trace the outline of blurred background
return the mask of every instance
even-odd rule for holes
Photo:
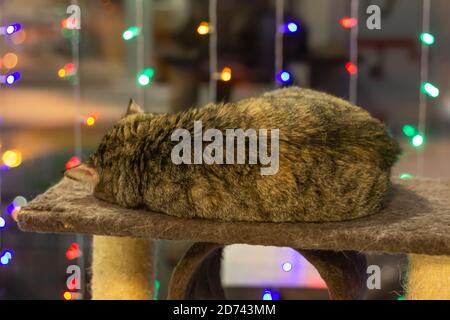
[[[77,1],[81,11],[81,29],[73,30],[67,8],[72,2],[59,0],[0,0],[0,26],[21,23],[21,30],[4,29],[0,39],[0,85],[1,177],[1,198],[0,299],[57,299],[90,298],[88,289],[77,295],[66,287],[66,267],[72,264],[85,265],[83,288],[89,285],[90,241],[88,236],[53,235],[22,233],[16,227],[14,217],[20,207],[58,181],[64,169],[75,165],[87,157],[105,133],[125,111],[129,98],[134,98],[149,112],[175,112],[208,103],[209,59],[208,49],[211,27],[208,23],[208,0],[117,0]],[[255,95],[282,85],[296,85],[320,90],[345,98],[349,98],[349,80],[352,75],[358,75],[358,104],[386,123],[392,135],[402,143],[404,154],[392,173],[395,178],[412,179],[419,175],[437,178],[450,178],[450,84],[448,78],[450,67],[450,1],[432,0],[429,36],[422,37],[422,0],[359,0],[358,60],[356,65],[349,64],[350,33],[356,22],[350,18],[350,0],[285,0],[283,44],[283,69],[286,73],[280,77],[274,77],[275,0],[242,1],[218,0],[217,21],[218,53],[217,101],[233,101]],[[285,248],[233,245],[225,250],[222,269],[222,281],[229,299],[327,299],[325,285],[313,267],[295,251]],[[402,299],[406,262],[405,255],[368,255],[369,263],[380,265],[382,273],[382,290],[369,290],[368,299]],[[164,299],[171,270],[189,245],[184,242],[158,241],[158,299]],[[429,46],[430,59],[428,80],[431,84],[423,93],[427,102],[426,133],[418,129],[419,97],[421,93],[420,54],[423,41]],[[366,27],[367,7],[374,4],[381,8],[381,30],[370,30]],[[424,155],[423,173],[417,171],[417,157]]]

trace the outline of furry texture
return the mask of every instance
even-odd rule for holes
[[[95,189],[95,197],[130,208],[145,207],[149,210],[179,217],[196,217],[230,221],[306,221],[310,222],[347,220],[375,213],[381,208],[389,187],[390,170],[400,152],[398,144],[387,134],[385,126],[362,109],[336,97],[310,90],[292,87],[267,93],[260,97],[222,105],[209,105],[173,115],[158,115],[133,111],[118,122],[104,137],[97,151],[90,158],[88,164],[97,170],[100,180]],[[280,129],[280,161],[278,174],[263,177],[260,173],[260,165],[184,165],[174,165],[171,160],[171,150],[177,143],[170,140],[172,132],[177,128],[189,129],[193,135],[193,124],[195,120],[203,121],[203,130],[214,128],[223,132],[227,129]]]
[[[150,262],[151,248],[151,242],[148,240],[137,239],[121,237],[94,236],[93,241],[92,284],[91,288],[93,300],[147,300],[152,299],[153,293],[153,273],[152,266]]]
[[[450,256],[440,256],[418,255],[411,254],[409,257],[409,269],[407,287],[407,300],[450,300]]]
[[[142,210],[128,209],[96,199],[92,194],[92,185],[65,178],[59,183],[34,199],[18,212],[18,224],[21,230],[39,232],[84,233],[102,235],[137,237],[168,240],[186,240],[227,244],[239,243],[261,245],[285,246],[299,249],[371,251],[391,253],[412,253],[432,255],[450,255],[450,180],[420,179],[399,180],[393,184],[389,206],[377,214],[344,222],[304,223],[226,222],[204,219],[181,218]]]

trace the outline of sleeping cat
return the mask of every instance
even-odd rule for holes
[[[312,90],[290,87],[266,93],[259,97],[246,99],[236,103],[210,104],[173,115],[145,113],[134,102],[130,102],[127,113],[103,138],[96,152],[83,164],[66,172],[67,177],[77,180],[89,180],[96,184],[94,194],[97,198],[129,208],[140,208],[179,217],[216,219],[225,221],[310,222],[338,221],[352,219],[376,213],[383,205],[390,186],[390,171],[400,152],[397,142],[388,135],[385,126],[362,109],[334,96]],[[227,129],[279,129],[279,168],[275,175],[260,175],[261,164],[174,164],[171,158],[171,151],[177,143],[170,139],[175,129],[184,128],[193,133],[194,121],[202,121],[203,129],[214,128],[223,132]]]

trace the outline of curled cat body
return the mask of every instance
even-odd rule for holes
[[[144,208],[149,211],[180,217],[213,219],[225,221],[285,222],[319,222],[348,220],[373,214],[380,210],[385,203],[390,186],[390,172],[401,151],[396,141],[390,137],[384,125],[361,108],[339,98],[313,90],[290,87],[266,93],[259,97],[246,99],[235,103],[211,104],[172,115],[164,114],[144,113],[134,102],[130,102],[127,113],[103,138],[98,148],[85,163],[66,172],[67,177],[77,180],[89,179],[95,183],[94,196],[105,201],[129,208]],[[228,129],[279,129],[279,169],[274,175],[261,175],[260,169],[263,164],[175,164],[171,158],[172,150],[177,143],[171,139],[174,130],[181,128],[194,132],[194,121],[201,121],[204,130],[214,128],[224,132]]]

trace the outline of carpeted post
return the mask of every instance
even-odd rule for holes
[[[433,256],[427,255],[409,254],[409,268],[407,290],[407,300],[450,300],[450,256]]]
[[[94,236],[93,241],[92,282],[92,300],[147,300],[153,298],[153,287],[154,289],[152,263],[149,261],[152,253],[152,242],[148,240],[124,237]]]

